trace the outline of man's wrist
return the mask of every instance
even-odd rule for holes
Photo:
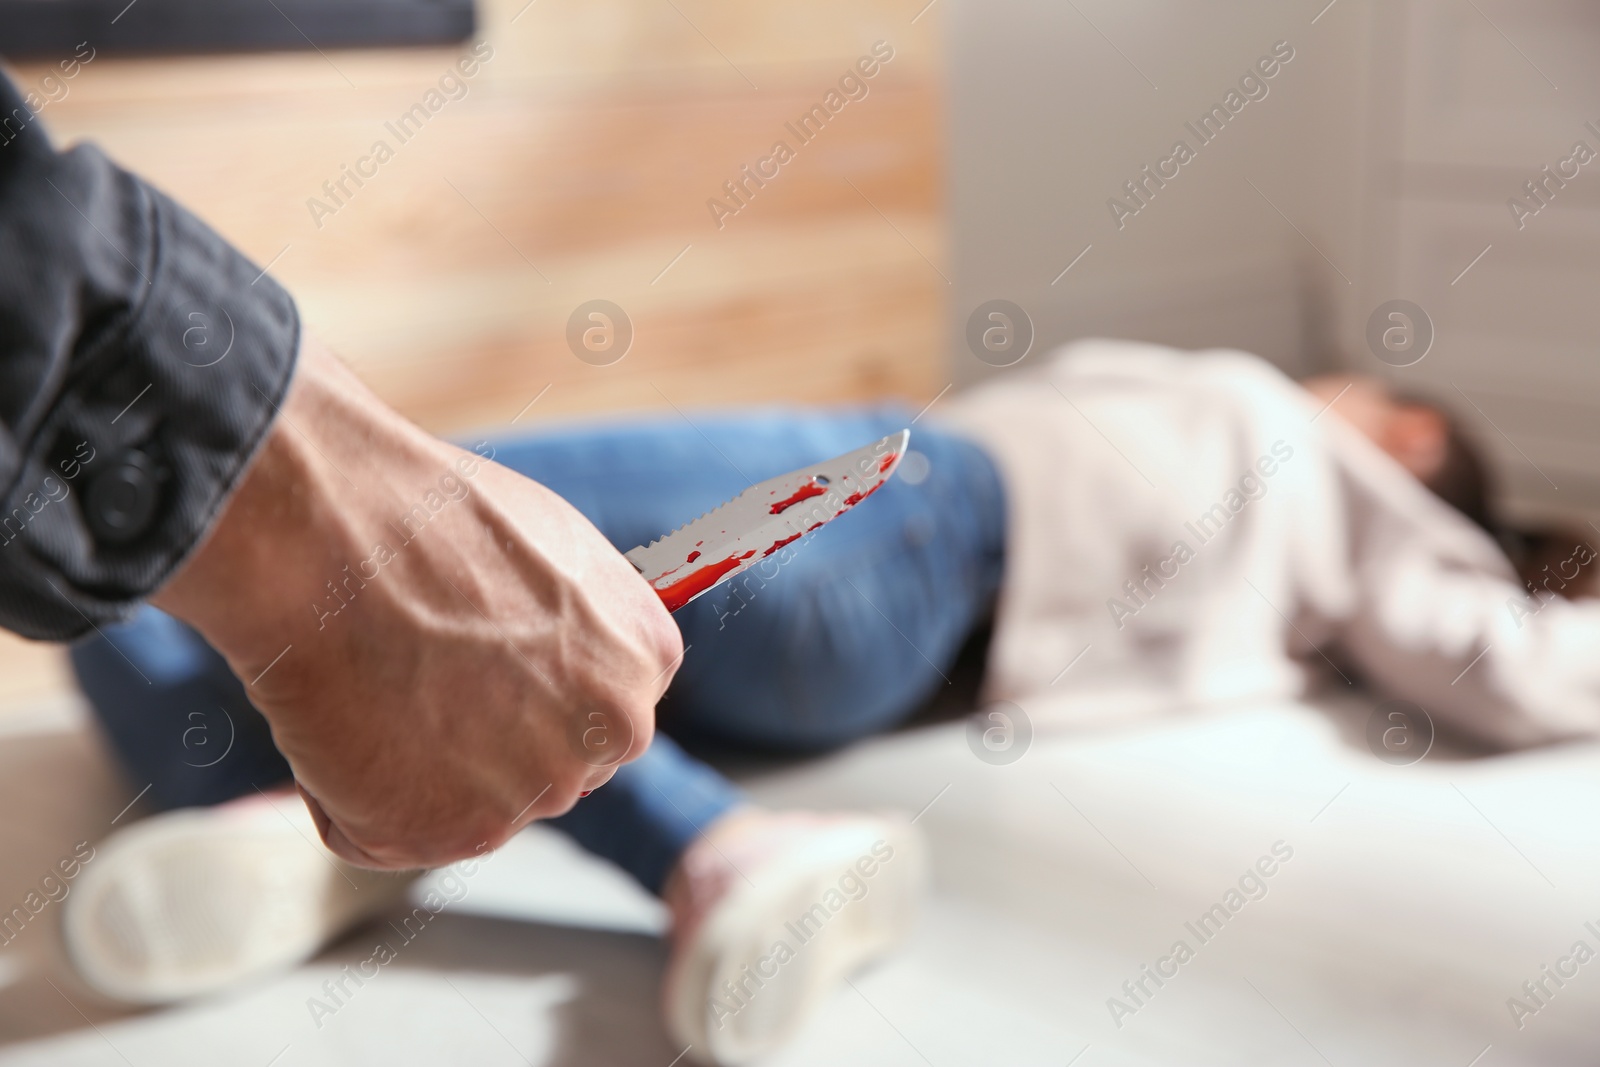
[[[359,545],[361,531],[354,529],[336,502],[359,491],[361,448],[394,448],[395,437],[419,439],[415,447],[427,448],[426,436],[380,403],[349,370],[313,341],[306,342],[297,373],[275,421],[232,497],[187,563],[151,602],[196,627],[226,655],[248,656],[303,627],[298,613],[307,613],[321,583],[318,575],[333,574]]]

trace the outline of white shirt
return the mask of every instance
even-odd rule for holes
[[[938,421],[985,446],[1001,471],[1008,497],[1007,561],[986,685],[989,699],[1015,701],[1033,716],[1079,721],[1168,709],[1300,696],[1310,668],[1340,680],[1360,676],[1384,693],[1415,701],[1438,722],[1506,746],[1600,733],[1600,601],[1572,602],[1530,596],[1491,537],[1436,497],[1382,451],[1268,363],[1239,351],[1188,353],[1152,345],[1095,340],[1075,343],[1029,368],[1016,368],[951,402]]]

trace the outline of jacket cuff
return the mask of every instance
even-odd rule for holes
[[[204,537],[248,467],[289,387],[300,342],[299,318],[292,298],[263,271],[177,203],[110,163],[93,148],[68,153],[83,180],[84,218],[109,217],[97,230],[140,238],[136,248],[118,250],[134,274],[124,306],[84,317],[64,379],[20,459],[21,476],[0,504],[0,580],[9,594],[0,605],[0,625],[35,639],[68,640],[123,617],[174,575]]]

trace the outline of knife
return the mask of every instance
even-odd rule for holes
[[[646,546],[635,547],[624,554],[644,576],[670,612],[674,611],[856,506],[883,485],[894,473],[910,439],[907,428],[843,455],[756,483],[724,504]]]

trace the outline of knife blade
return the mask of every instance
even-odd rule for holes
[[[674,611],[856,506],[891,478],[910,440],[907,428],[850,452],[752,485],[724,504],[646,546],[633,548],[624,554],[645,577],[669,611]]]

